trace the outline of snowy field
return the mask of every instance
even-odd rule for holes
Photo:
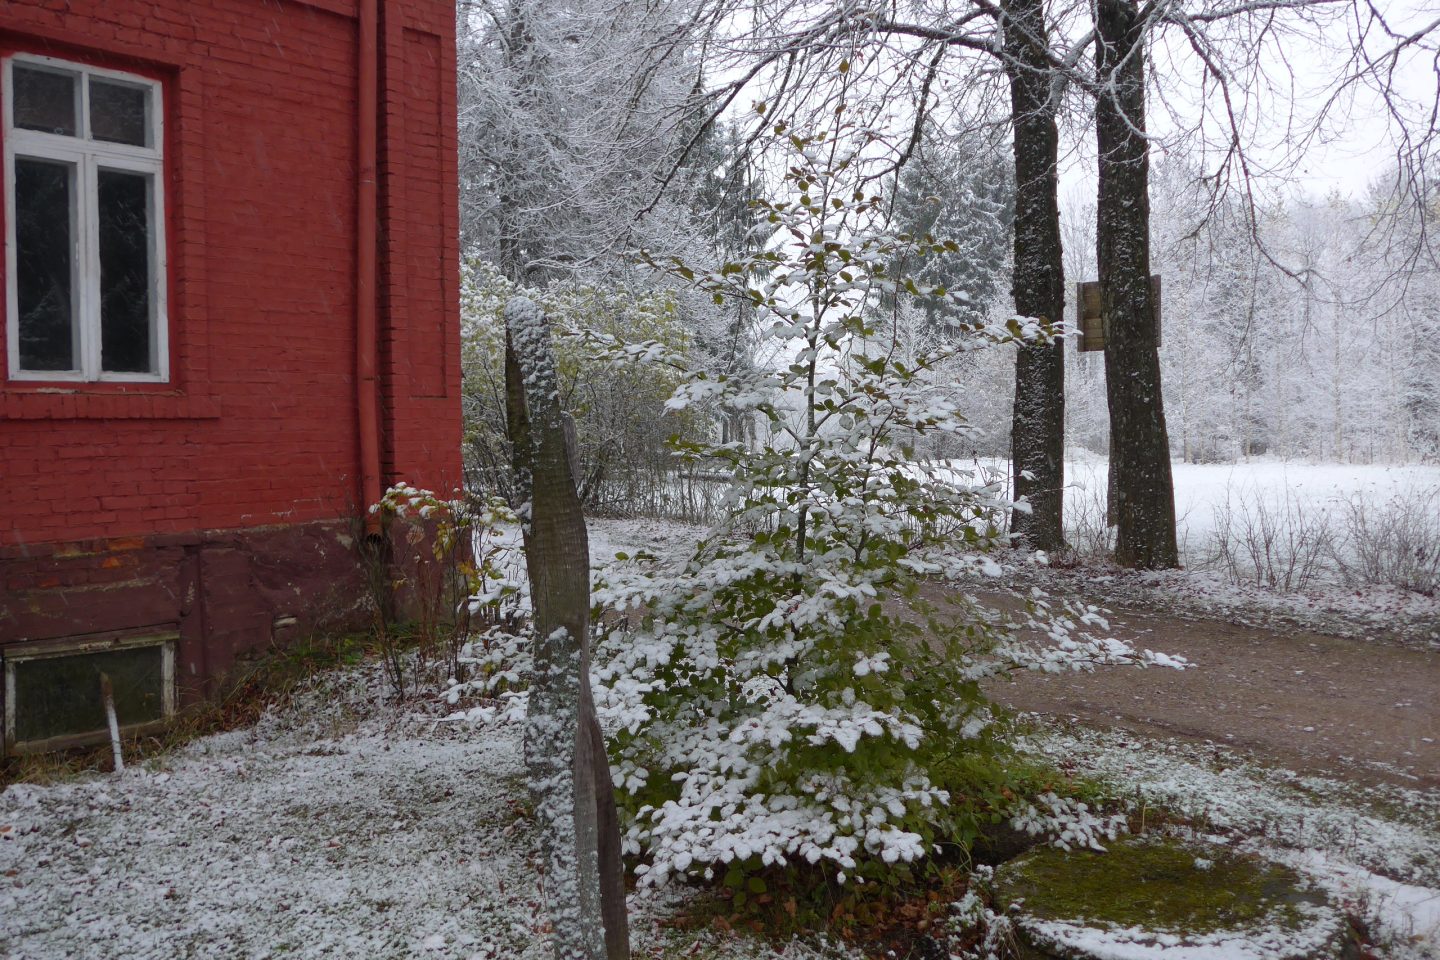
[[[1236,505],[1262,498],[1269,504],[1284,503],[1288,498],[1307,513],[1324,513],[1336,524],[1342,523],[1347,503],[1357,498],[1381,506],[1397,497],[1440,488],[1440,465],[1379,465],[1313,464],[1279,461],[1256,460],[1237,464],[1208,464],[1172,463],[1176,502],[1177,532],[1181,543],[1192,555],[1213,543],[1219,519],[1227,500]],[[1104,504],[1109,465],[1102,459],[1073,459],[1066,463],[1066,512],[1072,516],[1086,515]]]
[[[1317,559],[1316,581],[1338,582],[1335,556],[1349,553],[1347,521],[1355,505],[1362,505],[1374,519],[1404,499],[1428,507],[1429,516],[1417,518],[1440,544],[1440,465],[1324,464],[1258,459],[1236,464],[1197,464],[1173,462],[1178,540],[1184,565],[1194,571],[1223,567],[1222,535],[1228,528],[1230,545],[1243,556],[1247,526],[1254,529],[1271,520],[1276,538],[1297,542],[1318,533],[1327,540]],[[1066,463],[1065,517],[1068,539],[1085,553],[1098,554],[1101,539],[1114,534],[1104,524],[1108,466],[1106,459],[1073,449]],[[993,483],[1008,491],[1010,464],[1005,459],[949,460],[957,481],[967,484]],[[721,484],[701,484],[707,491],[706,503],[715,501]],[[1285,550],[1296,543],[1271,544]],[[679,530],[687,525],[673,520]],[[596,558],[610,554],[596,551]]]
[[[1180,560],[1188,571],[1209,572],[1234,583],[1255,582],[1276,593],[1297,593],[1324,588],[1362,587],[1436,594],[1440,589],[1440,465],[1320,464],[1259,459],[1235,464],[1172,463]],[[1098,558],[1109,554],[1115,532],[1106,524],[1107,461],[1081,450],[1072,450],[1066,462],[1065,523],[1067,540],[1084,558]],[[994,482],[1008,487],[1008,460],[950,461],[964,482]]]

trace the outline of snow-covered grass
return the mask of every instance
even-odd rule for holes
[[[1029,739],[1028,748],[1071,771],[1107,782],[1119,793],[1130,797],[1141,816],[1183,817],[1207,840],[1233,844],[1289,865],[1326,890],[1369,926],[1371,937],[1387,960],[1435,960],[1440,957],[1440,795],[1392,786],[1360,787],[1349,783],[1256,766],[1221,748],[1150,740],[1116,732],[1089,731],[1072,726],[1043,726]]]
[[[1339,586],[1359,587],[1387,611],[1416,587],[1380,562],[1365,563],[1365,551],[1382,551],[1394,535],[1384,524],[1388,513],[1412,508],[1421,513],[1410,526],[1409,553],[1420,553],[1432,591],[1440,570],[1440,465],[1318,464],[1261,458],[1234,464],[1172,463],[1176,502],[1177,532],[1183,564],[1191,571],[1242,587],[1258,582],[1269,594],[1336,593]],[[1114,531],[1105,524],[1108,462],[1081,449],[1072,449],[1066,463],[1065,513],[1068,539],[1082,556],[1097,557],[1109,551]],[[1010,462],[993,458],[950,461],[956,483],[972,484],[997,483],[1008,489]],[[624,521],[633,532],[649,531],[645,539],[675,545],[661,529],[687,529],[689,525],[665,521]],[[1358,532],[1370,542],[1356,543],[1355,509],[1365,509],[1368,530]],[[1260,561],[1269,568],[1257,571],[1254,550],[1270,553]],[[592,549],[595,558],[611,554]]]
[[[1234,464],[1173,464],[1182,571],[1138,572],[1103,567],[1115,534],[1105,523],[1107,463],[1083,450],[1073,450],[1066,464],[1066,537],[1084,563],[1079,578],[1022,564],[1018,571],[1062,592],[1079,589],[1088,601],[1103,604],[1159,604],[1192,615],[1261,625],[1287,621],[1346,636],[1382,635],[1440,649],[1440,591],[1414,592],[1418,572],[1440,584],[1440,466],[1311,464],[1264,459]],[[982,459],[965,465],[1005,472],[1008,462]],[[1257,549],[1269,573],[1257,571],[1250,547]],[[1231,522],[1228,543],[1220,543],[1227,513]],[[1265,555],[1265,527],[1269,523],[1270,555]]]
[[[177,957],[429,958],[541,960],[549,947],[518,725],[495,719],[468,724],[441,722],[449,703],[394,705],[378,664],[324,674],[252,729],[204,738],[117,776],[91,774],[44,786],[14,785],[0,795],[0,955],[23,960]],[[1036,733],[1028,747],[1067,769],[1106,780],[1145,811],[1164,808],[1187,817],[1207,834],[1279,858],[1315,878],[1367,919],[1390,960],[1436,960],[1440,950],[1440,795],[1391,787],[1369,788],[1255,768],[1221,751],[1069,729]],[[840,948],[794,942],[776,946],[666,923],[692,892],[675,885],[632,895],[631,912],[637,957],[693,957],[735,960],[763,955],[795,958],[854,957]],[[644,543],[678,558],[701,531],[681,525],[626,521],[592,527],[592,556],[599,559]]]
[[[1074,728],[1037,734],[1028,746],[1051,762],[1110,783],[1117,794],[1134,799],[1137,809],[1169,822],[1182,817],[1210,837],[1277,859],[1301,871],[1366,922],[1387,960],[1437,960],[1440,956],[1440,795],[1394,787],[1359,788],[1352,784],[1256,767],[1221,749],[1151,741],[1123,735],[1092,733]],[[700,534],[698,528],[632,523],[599,525],[595,558],[648,542],[655,549],[677,550]],[[1402,609],[1415,617],[1434,607],[1432,600],[1411,597]],[[1193,588],[1224,589],[1214,578],[1184,573]],[[1224,593],[1242,610],[1258,596],[1232,588]],[[1380,496],[1379,481],[1372,478],[1371,491]],[[1210,491],[1227,489],[1215,479]],[[1353,495],[1364,492],[1363,485],[1350,488]],[[1158,959],[1171,955],[1146,953]]]
[[[1288,495],[1305,510],[1325,513],[1338,523],[1342,517],[1345,502],[1355,496],[1377,504],[1414,490],[1440,487],[1440,465],[1413,465],[1310,464],[1261,459],[1237,464],[1172,464],[1176,490],[1177,523],[1183,540],[1197,546],[1214,537],[1226,498],[1257,495]],[[1097,474],[1097,482],[1103,490],[1105,477]]]
[[[389,705],[378,665],[318,676],[307,691],[254,728],[209,737],[119,776],[92,774],[45,786],[15,785],[0,796],[0,953],[16,960],[57,960],[62,957],[401,958],[541,960],[549,949],[517,724],[473,726],[438,723],[434,709]],[[1162,809],[1187,816],[1208,838],[1259,851],[1303,871],[1367,919],[1388,960],[1434,960],[1440,952],[1440,796],[1393,787],[1367,788],[1258,768],[1222,751],[1071,729],[1041,729],[1025,747],[1077,773],[1106,780],[1148,816]],[[637,958],[859,957],[838,947],[794,942],[779,945],[670,926],[665,920],[687,904],[688,888],[674,886],[631,895]]]
[[[382,700],[388,689],[378,666],[319,676],[307,694],[252,729],[208,737],[120,776],[93,774],[47,786],[13,785],[0,796],[0,955],[16,960],[86,958],[426,958],[468,960],[547,958],[549,947],[518,727],[460,728]],[[753,942],[662,925],[684,891],[636,896],[630,906],[638,956],[742,959],[760,952]],[[782,954],[797,959],[844,954],[794,943]]]

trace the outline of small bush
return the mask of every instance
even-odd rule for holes
[[[1252,581],[1281,592],[1303,591],[1326,572],[1328,562],[1334,554],[1335,526],[1328,511],[1306,505],[1288,489],[1277,496],[1254,488],[1240,491],[1227,489],[1225,500],[1215,509],[1214,560],[1232,581],[1238,583]]]
[[[466,659],[461,655],[469,633],[500,622],[502,605],[519,590],[505,575],[503,559],[509,548],[498,535],[501,524],[514,524],[515,517],[500,498],[444,500],[432,492],[401,481],[387,490],[380,502],[369,507],[391,530],[392,554],[373,559],[368,576],[373,590],[374,635],[397,698],[406,695],[407,649],[412,644],[417,651],[409,682],[417,685],[427,664],[438,664],[452,683],[465,680]],[[389,598],[398,592],[405,597],[414,619],[404,626],[391,622]]]
[[[1115,528],[1109,524],[1105,474],[1092,470],[1086,479],[1075,478],[1071,485],[1074,492],[1065,498],[1066,539],[1074,558],[1082,561],[1108,558],[1113,553]]]
[[[1433,597],[1440,588],[1440,488],[1432,487],[1398,494],[1378,506],[1358,493],[1343,499],[1343,535],[1334,551],[1336,564],[1345,582],[1352,586],[1392,586]]]
[[[713,516],[724,486],[684,461],[668,446],[672,436],[689,437],[708,424],[710,411],[667,411],[663,404],[682,377],[665,364],[643,369],[613,362],[604,349],[619,337],[650,341],[666,351],[684,355],[691,345],[675,298],[665,290],[601,289],[570,281],[557,281],[542,289],[522,287],[507,280],[491,263],[472,261],[466,264],[462,292],[463,405],[467,486],[472,490],[497,493],[516,505],[516,492],[511,487],[511,456],[505,412],[503,307],[513,296],[524,295],[541,305],[555,326],[555,348],[562,407],[574,415],[579,469],[576,488],[587,510],[618,516],[640,515],[704,522]]]

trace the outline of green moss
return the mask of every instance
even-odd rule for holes
[[[1302,890],[1297,876],[1286,868],[1220,847],[1138,836],[1111,844],[1108,853],[1041,848],[1001,868],[997,875],[997,895],[1006,905],[1023,898],[1025,912],[1040,919],[1071,920],[1190,934],[1202,934],[1263,924],[1302,925],[1302,904],[1321,906],[1325,901],[1320,895]],[[1208,861],[1208,866],[1197,866],[1197,860]]]

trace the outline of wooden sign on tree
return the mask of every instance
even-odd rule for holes
[[[1107,328],[1103,314],[1100,281],[1084,281],[1076,283],[1076,322],[1081,334],[1076,346],[1079,351],[1104,351]],[[1157,347],[1161,345],[1161,299],[1162,283],[1160,275],[1151,275],[1152,298],[1154,303],[1156,338]]]

